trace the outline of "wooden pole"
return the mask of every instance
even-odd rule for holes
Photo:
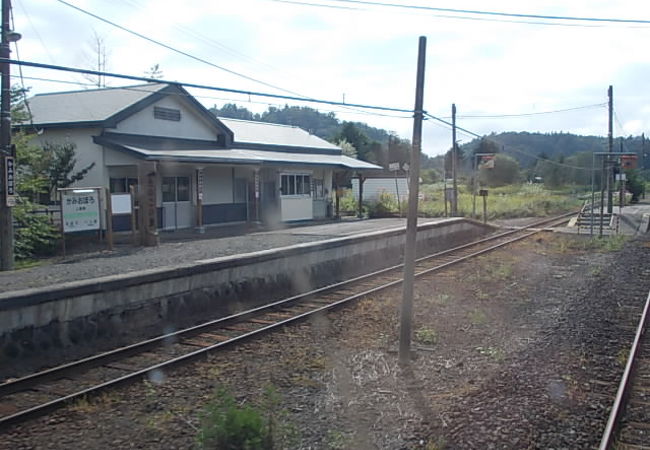
[[[413,135],[411,157],[409,187],[409,196],[407,224],[404,261],[403,294],[400,323],[399,362],[403,365],[409,364],[410,354],[412,327],[414,278],[416,249],[419,182],[420,158],[422,131],[425,64],[426,54],[426,37],[420,36],[419,41],[414,118]]]
[[[112,201],[111,194],[108,188],[105,188],[106,200],[106,228],[107,246],[109,251],[112,251],[114,247],[113,237],[112,210]]]
[[[11,94],[10,63],[0,63],[1,81],[0,122],[0,271],[12,270],[14,266],[14,243],[13,214],[12,207],[8,204],[6,156],[12,156],[11,143],[11,117],[10,98]],[[10,56],[10,45],[8,36],[10,29],[10,15],[11,5],[10,0],[2,0],[2,33],[0,49],[0,56],[8,60]]]
[[[451,215],[455,218],[458,214],[458,209],[457,204],[458,198],[457,175],[457,154],[456,131],[456,105],[452,103],[452,176],[453,184],[452,189],[453,191],[451,201]]]
[[[135,191],[135,187],[132,185],[130,185],[129,188],[131,207],[131,214],[130,218],[131,226],[131,235],[132,245],[135,246],[137,245],[137,234],[136,230],[137,226],[136,210]]]
[[[487,220],[487,196],[483,196],[483,223],[486,224]]]
[[[363,188],[364,178],[362,174],[359,174],[359,188],[358,209],[358,218],[363,218]]]
[[[607,212],[611,214],[613,211],[613,169],[608,156],[607,161],[606,172],[607,208]],[[608,89],[608,109],[609,113],[608,118],[608,152],[613,153],[613,86],[610,85]]]

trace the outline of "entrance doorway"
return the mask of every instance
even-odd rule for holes
[[[192,209],[190,191],[190,176],[178,176],[176,177],[162,177],[162,228],[165,230],[174,230],[180,228],[187,228],[192,226]]]

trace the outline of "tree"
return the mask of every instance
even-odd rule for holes
[[[479,179],[482,184],[493,187],[506,185],[515,183],[520,181],[520,175],[519,164],[515,159],[503,154],[497,154],[495,157],[494,168],[490,169],[480,169]]]
[[[218,117],[238,119],[247,120],[254,120],[255,117],[251,111],[244,107],[240,107],[233,103],[227,103],[220,109],[214,106],[210,110],[214,115]]]
[[[148,78],[157,79],[162,79],[163,77],[163,72],[160,68],[160,65],[157,63],[144,72],[144,76]]]
[[[342,154],[349,157],[356,158],[357,156],[357,152],[354,146],[350,143],[344,139],[342,140],[337,142],[336,145],[338,145],[342,150]]]
[[[95,31],[93,31],[93,35],[87,43],[83,56],[84,62],[85,65],[96,71],[103,72],[107,70],[108,51],[106,44],[106,39]],[[99,75],[81,74],[84,78],[94,84],[99,88],[106,87],[106,80],[104,75]]]
[[[360,159],[368,161],[368,148],[370,144],[368,136],[360,130],[351,122],[345,122],[342,128],[335,138],[335,141],[340,141],[344,140],[348,142],[356,149],[359,160]]]

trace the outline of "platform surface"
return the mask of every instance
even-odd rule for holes
[[[192,231],[168,232],[161,233],[161,245],[154,247],[133,247],[126,243],[116,245],[114,251],[110,252],[103,250],[74,254],[64,258],[52,258],[35,267],[0,273],[0,292],[4,292],[53,285],[64,282],[91,279],[102,276],[119,274],[160,267],[168,267],[190,262],[284,247],[302,243],[320,241],[339,237],[343,237],[406,226],[406,219],[393,218],[363,220],[349,219],[332,222],[301,225],[266,231],[252,231],[244,226],[236,227],[208,229],[204,235]],[[418,224],[441,222],[449,219],[419,219]]]

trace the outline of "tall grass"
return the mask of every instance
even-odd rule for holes
[[[540,185],[512,185],[490,189],[487,199],[487,219],[527,217],[551,215],[579,208],[582,202],[576,195],[567,193],[559,193],[546,190]],[[425,199],[420,201],[419,209],[421,214],[427,217],[442,217],[445,213],[442,186],[429,185],[421,187]],[[472,193],[463,188],[459,188],[458,211],[460,216],[471,217],[473,210],[473,197]],[[482,217],[483,211],[483,198],[477,195],[475,211],[476,217]]]

